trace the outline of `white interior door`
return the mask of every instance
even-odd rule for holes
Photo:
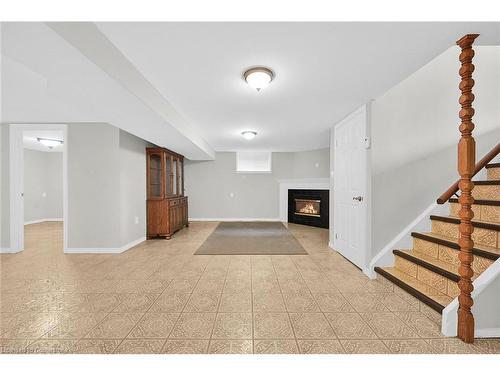
[[[371,233],[369,205],[370,194],[368,116],[367,106],[365,105],[348,116],[334,127],[334,248],[353,263],[362,269],[366,268],[368,258],[370,250],[370,242]]]

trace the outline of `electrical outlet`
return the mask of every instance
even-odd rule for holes
[[[232,199],[234,197],[234,193],[233,192],[229,192],[231,193],[229,194]]]

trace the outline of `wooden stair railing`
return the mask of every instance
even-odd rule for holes
[[[475,165],[474,172],[472,176],[473,177],[498,155],[500,154],[500,143],[499,143],[491,150]],[[459,179],[445,191],[437,200],[437,204],[443,204],[447,202],[450,198],[458,192],[459,188]]]
[[[459,230],[459,243],[460,249],[458,257],[461,263],[458,270],[460,277],[458,284],[460,291],[459,300],[457,334],[458,338],[467,343],[472,343],[474,339],[474,319],[471,309],[473,302],[471,295],[473,288],[472,280],[473,272],[471,265],[473,261],[472,251],[474,244],[471,236],[474,230],[471,221],[474,216],[472,209],[473,200],[472,191],[474,185],[472,181],[475,167],[475,141],[472,135],[474,124],[472,120],[474,113],[472,105],[474,98],[472,91],[475,81],[471,78],[475,66],[471,63],[475,53],[471,46],[479,34],[468,34],[457,41],[457,45],[462,49],[459,58],[461,65],[459,72],[461,79],[459,86],[461,93],[459,100],[461,107],[459,114],[461,121],[459,128],[461,135],[458,145],[458,170],[460,177],[459,186],[461,193],[459,199],[460,208],[459,215],[460,219]]]

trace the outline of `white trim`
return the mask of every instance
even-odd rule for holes
[[[40,219],[31,221],[26,221],[25,220],[24,225],[28,225],[40,223],[45,222],[62,222],[63,220],[63,218],[42,218],[44,219]]]
[[[63,132],[63,136],[64,142],[62,146],[63,161],[63,238],[64,248],[67,248],[68,238],[68,200],[67,149],[68,132],[66,124],[9,124],[10,130],[9,160],[10,194],[10,248],[17,252],[23,250],[24,246],[24,201],[21,197],[24,190],[24,158],[23,131],[28,130],[59,130]]]
[[[411,232],[417,231],[422,232],[426,232],[430,230],[430,221],[429,216],[434,213],[436,214],[443,213],[448,210],[448,204],[438,206],[436,202],[433,202],[409,224],[400,232],[376,254],[371,261],[365,273],[369,278],[373,279],[377,276],[373,269],[377,266],[379,267],[392,265],[394,261],[392,251],[397,248],[403,249],[412,247],[412,241]]]
[[[471,296],[475,303],[472,309],[473,314],[477,314],[477,310],[479,305],[478,300],[483,290],[487,288],[491,283],[495,281],[500,274],[500,257],[473,281],[473,286],[474,290],[472,291]],[[441,331],[444,336],[457,336],[457,322],[458,302],[458,298],[455,298],[451,303],[446,306],[442,312],[442,324]],[[484,336],[485,335],[490,332],[498,332],[500,329],[500,328],[491,328],[477,329],[475,332],[475,337],[499,337],[498,336]],[[476,322],[477,325],[480,322]],[[497,313],[496,311],[492,313]]]
[[[495,338],[500,337],[500,328],[487,328],[485,329],[479,329],[475,330],[475,338]]]
[[[14,251],[13,252],[11,248],[0,248],[0,254],[11,254],[20,252],[21,250]]]
[[[288,190],[291,189],[316,190],[330,190],[329,178],[307,178],[303,179],[290,179],[278,180],[279,184],[279,217],[276,221],[288,222]]]
[[[132,248],[145,241],[146,241],[146,237],[140,237],[140,238],[129,243],[121,247],[117,248],[65,248],[63,253],[72,254],[117,254],[122,253]]]
[[[188,221],[191,222],[240,222],[238,221],[245,222],[252,222],[256,221],[269,222],[278,222],[281,220],[278,218],[189,218]]]

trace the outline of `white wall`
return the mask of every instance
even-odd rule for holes
[[[119,137],[120,157],[120,193],[121,245],[127,244],[140,238],[145,237],[146,231],[146,160],[145,147],[149,145],[147,142],[124,131],[120,131]]]
[[[83,249],[93,249],[97,252],[119,252],[125,245],[137,240],[145,239],[146,195],[145,184],[146,169],[145,148],[149,143],[108,124],[69,124],[68,129],[68,245],[69,251],[85,251]]]
[[[376,254],[427,207],[459,177],[456,168],[456,145],[459,139],[458,99],[460,94],[458,89],[459,75],[458,49],[453,47],[372,102],[372,178],[373,208],[372,255]],[[500,140],[500,47],[485,47],[481,46],[476,48],[476,52],[474,77],[476,81],[474,107],[476,111],[474,132],[477,144],[477,161]]]
[[[279,219],[279,179],[320,178],[329,178],[329,148],[311,151],[291,153],[272,153],[272,173],[253,174],[249,173],[236,173],[236,154],[232,152],[218,152],[214,161],[205,161],[201,162],[185,160],[185,193],[189,198],[189,218],[196,219],[221,218],[226,219],[239,218],[250,219],[254,218],[263,219]]]
[[[9,144],[10,130],[7,125],[2,124],[0,127],[0,159],[1,157],[0,163],[1,169],[0,173],[1,177],[0,206],[1,211],[0,214],[1,225],[0,230],[0,249],[6,249],[10,248],[10,200],[9,193],[10,195],[9,176]]]
[[[59,152],[52,153],[25,149],[24,152],[24,222],[30,222],[51,219],[63,219],[63,210],[62,173],[63,169],[62,160],[63,154]]]

